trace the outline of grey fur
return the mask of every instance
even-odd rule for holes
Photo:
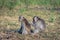
[[[37,19],[37,16],[35,16],[32,24],[33,25],[35,29],[34,30],[34,34],[41,32],[39,31],[44,31],[46,27],[45,22],[44,20],[38,17]],[[39,18],[39,19],[38,20],[38,18]]]

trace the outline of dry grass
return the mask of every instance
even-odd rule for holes
[[[19,11],[18,10],[20,9],[15,10],[16,9],[11,10],[11,11],[7,9],[4,9],[0,10],[0,40],[60,40],[60,12],[59,11],[55,11],[43,10],[29,10],[22,12],[24,13],[19,13]],[[14,30],[18,30],[20,28],[20,24],[18,20],[18,16],[21,15],[23,15],[30,23],[32,20],[33,16],[35,16],[35,15],[40,17],[45,20],[46,24],[46,28],[47,27],[45,31],[46,32],[40,32],[37,36],[27,35],[22,35],[11,31]],[[12,30],[9,32],[5,30],[7,30]],[[53,20],[52,21],[52,19],[53,19]]]

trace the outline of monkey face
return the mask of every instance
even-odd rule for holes
[[[37,18],[36,16],[34,19],[36,23],[38,19]]]
[[[42,19],[37,16],[34,16],[33,18],[33,22],[38,22],[36,21],[40,20]]]
[[[23,16],[19,16],[19,21],[21,21],[25,18]]]
[[[38,20],[37,16],[34,16],[33,21],[35,22],[39,21]]]

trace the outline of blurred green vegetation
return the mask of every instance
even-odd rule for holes
[[[3,7],[9,7],[7,8],[11,9],[17,6],[18,5],[25,4],[27,8],[29,5],[39,5],[50,6],[48,5],[55,7],[56,7],[60,6],[60,0],[0,0],[0,8]]]
[[[20,4],[19,1],[20,0],[0,0],[0,7],[6,7],[10,9],[12,9],[13,8],[19,4]]]

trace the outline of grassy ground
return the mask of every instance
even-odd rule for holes
[[[60,6],[60,1],[58,0],[59,1],[54,0],[56,1],[53,0],[51,4],[51,1],[49,0],[45,1],[45,0],[44,1],[40,0],[40,3],[39,0],[35,0],[34,3],[32,0],[27,2],[27,3],[23,0],[22,2],[23,4],[18,6],[14,6],[20,3],[18,2],[17,4],[13,3],[12,2],[12,5],[10,1],[3,1],[5,0],[2,1],[0,0],[0,6],[1,10],[0,8],[0,40],[60,40],[60,10],[53,10],[51,8],[56,8],[54,7],[59,8]],[[19,29],[20,27],[20,21],[19,23],[18,18],[21,14],[22,15],[30,22],[32,22],[32,18],[35,16],[38,16],[45,20],[46,24],[46,28],[45,32],[40,32],[37,36],[27,35],[22,35],[18,33],[15,33],[14,31]],[[8,7],[10,8],[14,8],[11,10],[9,10]],[[29,2],[30,2],[30,4],[26,4]],[[27,10],[26,7],[26,6],[28,6]],[[1,7],[2,5],[3,7],[1,9]],[[49,9],[51,9],[51,10],[46,10]],[[13,1],[14,3],[14,0]],[[37,1],[39,2],[36,2]],[[54,1],[54,2],[53,3],[53,1]],[[24,4],[24,2],[25,2],[25,3]],[[10,5],[9,6],[9,4],[10,4]],[[7,6],[7,7],[6,8],[6,6]],[[30,10],[30,8],[31,8],[31,9]],[[40,9],[39,10],[39,8],[40,8]],[[47,8],[47,9],[46,9],[46,8]]]
[[[2,8],[0,11],[0,39],[4,39],[3,40],[7,39],[8,40],[8,39],[13,40],[60,40],[60,14],[59,10],[43,10],[45,9],[41,10],[37,9],[38,10],[34,9],[33,10],[31,9],[26,10],[24,9],[17,9],[20,7],[16,8],[12,10],[10,10],[6,8]],[[45,20],[46,24],[46,28],[47,27],[45,31],[46,32],[40,33],[36,36],[28,35],[24,36],[20,34],[12,32],[12,30],[16,30],[18,30],[20,27],[20,21],[19,23],[18,18],[21,14],[22,15],[30,22],[32,21],[33,16],[38,16]],[[10,32],[6,31],[7,30],[11,30]],[[12,37],[12,35],[13,35],[13,36]],[[7,38],[7,36],[8,36],[8,37]],[[11,36],[11,37],[10,38],[10,36]]]

